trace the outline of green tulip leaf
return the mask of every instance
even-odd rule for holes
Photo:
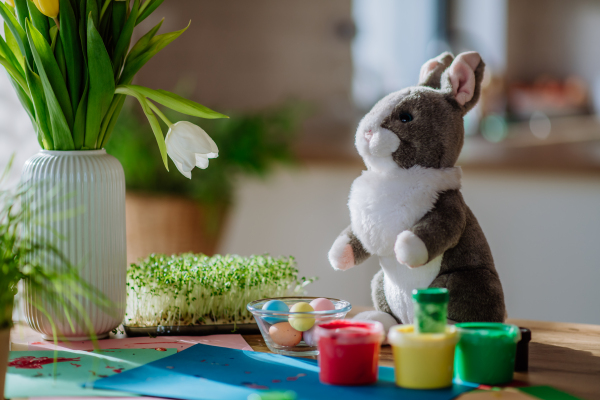
[[[97,0],[83,0],[87,2],[86,3],[84,19],[85,22],[90,16],[90,12],[91,14],[91,18],[95,27],[99,25],[99,15],[100,11],[99,6]]]
[[[164,17],[159,23],[143,36],[137,42],[130,51],[127,57],[130,59],[134,59],[144,52],[147,48],[150,42],[155,36],[158,31],[164,22]]]
[[[43,37],[28,21],[27,26],[27,35],[31,46],[33,57],[38,68],[49,112],[52,134],[53,143],[56,150],[74,150],[74,145],[68,120],[63,111],[67,111],[71,112],[71,106],[69,100],[64,107],[57,96],[51,80],[56,81],[60,80],[64,86],[58,66],[51,52],[48,44]],[[63,91],[68,101],[68,94],[65,87]],[[50,57],[52,62],[47,61]]]
[[[21,77],[24,77],[24,72],[22,66],[19,62],[12,50],[0,35],[0,56],[4,57],[18,72]]]
[[[138,92],[128,87],[121,86],[116,89],[115,93],[131,96],[137,99],[149,122],[153,131],[164,163],[167,170],[168,170],[168,163],[166,145],[160,124],[157,118],[153,112],[146,98]]]
[[[30,68],[27,68],[26,75],[28,84],[30,88],[32,96],[38,128],[42,137],[43,148],[47,150],[53,150],[53,143],[51,129],[43,86],[42,82],[39,76],[33,72]]]
[[[48,20],[48,17],[41,13],[35,5],[31,0],[26,0],[29,13],[33,26],[42,34],[49,43],[51,42],[51,38],[49,32],[50,28]],[[61,17],[62,15],[62,4],[61,6]]]
[[[39,71],[40,77],[43,81],[45,75],[51,86],[53,93],[59,104],[68,126],[71,127],[73,123],[73,114],[71,102],[66,84],[60,67],[48,43],[45,39],[29,21],[27,21],[27,33],[31,49],[34,54],[35,63]],[[49,99],[48,92],[45,96]]]
[[[86,120],[88,104],[89,83],[89,79],[86,78],[84,90],[76,112],[73,133],[74,145],[76,150],[80,150],[84,145],[84,141],[86,126]]]
[[[137,18],[136,25],[140,24],[140,23],[153,13],[164,1],[165,0],[149,0],[144,3],[143,7],[140,11],[139,15]]]
[[[135,91],[148,98],[166,107],[187,115],[208,119],[228,118],[227,116],[212,110],[200,104],[164,90],[155,90],[140,86],[134,85],[123,85],[121,86]]]
[[[188,23],[188,26],[181,30],[156,36],[150,40],[145,50],[135,58],[128,57],[123,71],[119,80],[119,84],[130,84],[137,73],[147,62],[165,47],[177,38],[188,29],[190,25]]]
[[[112,35],[115,40],[120,37],[124,26],[127,20],[128,2],[120,1],[113,2],[113,7],[111,19],[111,23]]]
[[[83,59],[76,16],[69,0],[60,0],[60,38],[64,53],[66,65],[67,77],[69,92],[71,100],[73,112],[77,111],[82,89]]]
[[[14,11],[15,9],[17,19],[21,27],[25,27],[26,25],[26,21],[29,17],[29,11],[27,3],[27,0],[14,0],[14,6],[15,4]]]
[[[113,58],[113,70],[115,77],[117,77],[121,71],[125,57],[129,49],[133,32],[139,9],[140,0],[134,0],[133,6],[126,23],[123,28],[116,45]]]
[[[23,89],[19,83],[10,76],[9,75],[9,79],[15,91],[20,102],[30,118],[35,128],[36,120],[34,107],[30,97]],[[41,140],[40,143],[41,146]]]
[[[4,57],[0,56],[0,65],[4,66],[7,71],[14,80],[19,84],[26,94],[30,95],[30,92],[25,79],[21,73],[13,66],[11,62]]]
[[[9,27],[5,22],[4,25],[4,30],[6,43],[11,50],[13,54],[18,61],[24,74],[24,68],[26,63],[23,55],[16,40]]]
[[[11,32],[19,47],[21,54],[25,55],[28,64],[33,65],[33,59],[32,52],[30,48],[26,33],[19,23],[16,18],[4,3],[0,1],[0,15],[4,20],[6,24]]]
[[[89,87],[85,139],[85,147],[92,149],[96,147],[102,121],[112,101],[115,91],[115,83],[112,71],[113,71],[111,61],[101,36],[95,27],[91,13],[88,19],[87,48],[89,79]]]

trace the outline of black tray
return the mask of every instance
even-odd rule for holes
[[[259,326],[255,323],[237,324],[198,325],[164,326],[142,327],[131,327],[122,325],[128,337],[153,336],[202,336],[218,334],[227,334],[231,333],[242,334],[260,334]]]

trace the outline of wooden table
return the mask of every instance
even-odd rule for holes
[[[532,339],[529,352],[529,371],[525,373],[515,373],[515,380],[524,385],[550,385],[586,400],[600,400],[600,326],[594,325],[533,321],[513,319],[506,322],[529,328],[532,332]],[[28,341],[40,340],[40,335],[22,326],[13,331],[11,338],[14,350],[26,350]],[[255,351],[269,352],[261,335],[244,335],[245,340]],[[381,351],[380,365],[387,366],[393,366],[392,354],[390,346],[383,346]],[[363,309],[355,308],[354,313],[359,312]]]
[[[549,385],[581,398],[589,400],[600,400],[600,326],[594,325],[548,322],[510,319],[506,322],[530,329],[532,333],[532,340],[529,346],[529,371],[525,373],[515,373],[515,381],[521,385]],[[255,351],[269,352],[261,335],[244,335],[245,339]],[[393,366],[391,346],[383,346],[380,355],[380,366]]]

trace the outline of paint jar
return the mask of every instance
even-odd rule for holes
[[[460,323],[456,325],[460,338],[456,349],[455,370],[455,377],[464,382],[489,385],[498,385],[510,382],[513,378],[517,342],[522,338],[518,326],[499,323]]]
[[[447,319],[447,309],[449,298],[448,290],[444,288],[429,288],[425,289],[414,289],[412,293],[412,299],[414,307],[414,327],[415,333],[444,333],[446,329]]]
[[[531,331],[528,329],[523,327],[519,327],[521,335],[521,338],[517,345],[515,364],[514,372],[524,372],[528,371],[528,363],[529,343],[531,340]]]
[[[392,347],[394,359],[396,384],[401,387],[412,389],[436,389],[452,386],[455,347],[459,337],[455,326],[447,325],[444,333],[433,333],[417,334],[413,325],[396,325],[391,328],[387,338]]]
[[[384,337],[383,325],[375,321],[339,320],[318,325],[315,334],[318,345],[319,354],[318,358],[320,369],[319,379],[322,383],[336,385],[366,385],[376,383],[378,375],[378,366],[380,347]]]

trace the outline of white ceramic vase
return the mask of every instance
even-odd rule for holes
[[[32,195],[27,197],[39,208],[34,208],[34,216],[42,223],[30,224],[34,237],[48,238],[49,232],[43,225],[52,227],[58,235],[51,234],[52,241],[79,271],[80,276],[100,290],[118,306],[109,316],[87,299],[80,299],[99,339],[103,338],[123,322],[126,299],[126,261],[125,182],[123,168],[117,159],[107,154],[105,150],[79,151],[50,151],[42,150],[26,162],[22,175],[22,182],[28,185]],[[39,295],[23,284],[24,314],[29,325],[46,339],[52,339],[52,327],[42,313],[29,304]],[[89,329],[81,321],[72,332],[65,315],[57,314],[54,318],[60,336],[73,340],[84,340],[89,338]],[[50,206],[39,211],[41,203]]]

